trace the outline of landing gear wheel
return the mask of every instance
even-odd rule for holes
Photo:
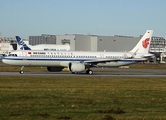
[[[25,72],[22,70],[21,69],[20,74],[23,74]]]
[[[88,70],[87,69],[86,74],[88,74],[92,75],[93,73],[93,71],[92,70]]]
[[[89,74],[92,75],[93,73],[93,71],[91,70],[89,70]]]

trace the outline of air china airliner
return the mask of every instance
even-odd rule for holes
[[[70,48],[69,44],[59,45],[45,44],[41,44],[32,46],[32,45],[27,46],[19,36],[15,36],[17,41],[18,45],[22,47],[19,49],[24,50],[48,50],[63,51],[70,50]]]
[[[96,67],[101,67],[105,66],[109,67],[116,66],[128,65],[133,64],[139,62],[145,61],[150,57],[154,55],[152,54],[148,53],[150,44],[153,31],[151,30],[147,30],[143,37],[140,40],[137,44],[131,51],[127,52],[97,52],[77,51],[47,51],[41,50],[43,51],[33,50],[21,50],[12,52],[9,56],[3,58],[3,63],[11,65],[22,66],[20,72],[21,74],[25,72],[23,70],[24,66],[38,66],[47,67],[47,70],[51,72],[60,71],[62,71],[63,68],[67,67],[70,72],[73,73],[78,73],[86,70],[87,75],[88,74],[93,74],[93,71],[89,68]]]

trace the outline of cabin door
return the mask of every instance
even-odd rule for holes
[[[22,55],[24,60],[28,59],[27,58],[27,54],[26,51],[22,51]]]

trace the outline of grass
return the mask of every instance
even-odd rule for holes
[[[163,64],[152,63],[148,64],[150,63],[139,63],[135,64],[129,65],[130,68],[139,69],[166,69],[166,64],[161,63]]]
[[[33,77],[28,76],[24,77],[16,76],[9,77],[5,76],[0,76],[0,119],[4,120],[25,119],[29,120],[34,119],[36,120],[41,119],[74,120],[112,120],[110,119],[122,120],[126,119],[131,120],[155,120],[157,119],[162,120],[166,119],[166,78],[127,78],[95,77],[76,77],[78,76],[70,77],[46,77],[48,76],[37,77],[33,76]]]

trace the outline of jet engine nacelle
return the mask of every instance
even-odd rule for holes
[[[58,72],[62,71],[63,67],[47,67],[47,70],[50,72]]]
[[[85,65],[81,63],[69,63],[68,70],[71,72],[81,72],[85,70]]]

